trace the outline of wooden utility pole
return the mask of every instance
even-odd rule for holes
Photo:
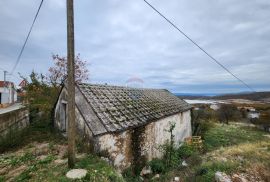
[[[73,4],[73,0],[68,0],[66,1],[67,5],[67,48],[68,74],[68,167],[73,168],[75,164],[75,87],[74,66],[74,19]]]

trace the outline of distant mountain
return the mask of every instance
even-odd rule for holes
[[[219,99],[223,100],[228,99],[244,99],[256,101],[265,101],[270,99],[270,92],[254,92],[256,93],[252,92],[254,93],[247,93],[231,94],[222,95],[211,97],[214,99]]]
[[[236,99],[244,99],[256,101],[270,101],[270,92],[249,92],[243,92],[239,93],[223,94],[213,94],[209,93],[205,94],[197,94],[179,93],[175,93],[175,95],[182,99],[213,99],[217,100]]]
[[[173,94],[182,99],[201,99],[208,98],[213,96],[217,96],[219,94],[211,93],[175,93]]]
[[[197,97],[204,96],[216,96],[221,94],[211,93],[173,93],[177,96],[193,96]]]

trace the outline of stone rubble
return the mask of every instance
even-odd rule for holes
[[[152,180],[159,179],[160,178],[160,174],[157,174],[153,176],[152,179]]]
[[[181,166],[187,167],[188,165],[186,161],[184,160],[181,164],[183,165]]]
[[[215,173],[215,181],[218,182],[232,182],[232,181],[229,176],[222,172],[219,172],[219,171]]]
[[[83,169],[73,169],[71,170],[66,173],[66,177],[70,179],[81,179],[85,177],[87,173],[87,170]]]
[[[149,166],[145,166],[140,173],[140,176],[144,176],[152,173],[151,167]]]
[[[248,182],[247,178],[246,180],[245,177],[243,177],[243,175],[239,174],[241,175],[236,174],[235,173],[232,177],[233,182]]]

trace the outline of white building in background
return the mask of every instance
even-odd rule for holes
[[[259,119],[260,115],[260,113],[255,111],[251,111],[247,113],[249,114],[246,116],[250,119]]]
[[[211,103],[210,108],[216,111],[220,108],[220,105],[218,104],[212,104]]]
[[[0,104],[11,104],[17,101],[17,93],[13,82],[4,81],[0,81]]]

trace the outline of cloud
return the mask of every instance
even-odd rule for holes
[[[89,62],[88,67],[90,71],[91,82],[124,85],[127,79],[135,75],[143,79],[145,87],[166,88],[174,92],[230,92],[247,91],[247,89],[221,68],[172,27],[142,1],[129,0],[125,1],[115,0],[96,1],[92,0],[74,1],[75,11],[75,44],[76,52],[81,54],[81,57]],[[270,2],[266,0],[247,1],[243,0],[236,1],[232,0],[182,1],[159,1],[149,0],[152,4],[177,25],[200,45],[238,76],[257,90],[269,90],[270,46],[270,26],[269,22],[270,16]],[[51,53],[57,53],[61,55],[66,55],[66,19],[65,0],[49,0],[44,3],[19,65],[16,71],[28,76],[33,69],[45,73],[52,64]],[[5,0],[0,2],[0,22],[2,23],[0,31],[0,67],[10,70],[14,64],[38,6],[39,1],[30,0],[26,1]],[[16,82],[20,81],[12,78]]]

